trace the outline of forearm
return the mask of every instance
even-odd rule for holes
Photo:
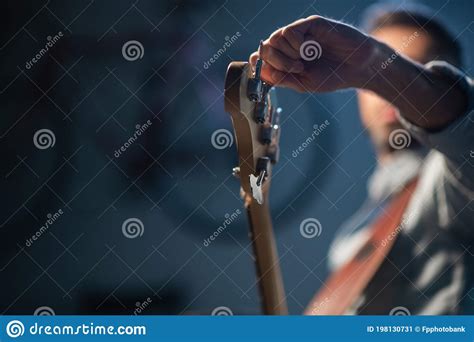
[[[439,75],[422,65],[397,54],[385,44],[375,41],[376,47],[376,52],[368,72],[371,81],[366,84],[366,88],[376,93],[395,105],[403,114],[406,119],[419,126],[429,130],[441,129],[465,113],[467,106],[468,99],[460,83],[447,78],[443,75]]]

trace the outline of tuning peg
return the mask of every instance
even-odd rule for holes
[[[262,127],[260,135],[262,143],[268,145],[271,143],[272,135],[272,130],[273,130],[271,126],[267,126],[269,127]]]
[[[258,102],[255,104],[254,113],[254,118],[257,123],[262,124],[265,122],[266,112],[267,110],[266,101],[260,101],[262,102]]]
[[[269,157],[272,164],[275,164],[279,161],[280,153],[279,147],[276,145],[274,146],[270,146],[268,150],[267,156]]]
[[[261,102],[262,98],[262,90],[263,86],[262,81],[261,79],[254,77],[256,78],[251,78],[248,80],[247,93],[250,100],[254,102]]]
[[[277,134],[277,130],[280,129],[279,122],[280,124],[280,115],[282,111],[283,110],[279,107],[275,109],[272,107],[271,111],[270,120],[270,125],[263,127],[262,128],[260,134],[260,139],[263,144],[271,144],[273,136]]]
[[[272,126],[275,130],[278,129],[279,129],[280,118],[282,111],[283,111],[281,107],[277,107],[272,116]]]
[[[256,168],[256,172],[260,174],[262,170],[263,171],[268,172],[268,167],[270,162],[270,158],[266,157],[259,157],[257,161]]]
[[[254,102],[261,102],[263,97],[263,82],[261,79],[261,72],[263,61],[260,55],[260,51],[264,41],[260,41],[258,52],[259,52],[259,57],[256,63],[254,77],[248,80],[247,90],[247,94],[250,100]]]
[[[261,187],[263,183],[264,179],[266,176],[266,170],[262,170],[256,180],[256,185],[259,187]]]

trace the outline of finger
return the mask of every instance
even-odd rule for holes
[[[252,53],[249,58],[249,63],[252,63],[250,64],[255,65],[258,58],[259,58],[259,54],[258,51],[256,51]]]
[[[302,62],[298,60],[293,59],[268,44],[263,44],[260,50],[260,57],[266,62],[276,69],[284,72],[293,73],[299,73],[304,70],[304,66]]]
[[[265,81],[269,83],[273,84],[272,81],[271,75],[274,69],[275,70],[276,70],[267,63],[263,61],[261,72],[261,78]],[[257,52],[253,52],[255,53],[252,53],[249,59],[249,64],[250,64],[252,68],[252,72],[254,72],[256,63],[259,57],[259,53]]]
[[[291,59],[283,55],[277,50],[267,45],[267,48],[263,47],[261,50],[262,57],[266,63],[271,65],[275,68],[281,71],[286,72],[300,72],[304,70],[304,65],[299,61]],[[250,55],[249,60],[250,66],[251,64],[253,71],[257,61],[260,55],[258,50]],[[282,66],[281,60],[286,60],[286,67]],[[268,60],[266,56],[271,56]],[[278,68],[277,64],[281,65]],[[276,58],[274,55],[271,54],[276,54]]]
[[[249,59],[249,63],[251,66],[253,71],[255,70],[255,66],[257,61],[259,57],[259,53],[256,51],[250,55]]]
[[[275,86],[292,88],[298,91],[302,91],[300,85],[297,79],[297,74],[286,73],[278,70],[274,68],[268,64],[264,64],[262,71],[262,79],[271,84]]]
[[[299,51],[301,45],[303,44],[305,35],[309,32],[313,23],[319,17],[315,16],[311,16],[307,18],[300,19],[287,26],[283,28],[282,33],[283,36],[293,48],[297,51]]]
[[[267,41],[269,45],[275,48],[280,51],[284,54],[297,61],[300,57],[299,51],[293,48],[286,38],[283,36],[282,31],[283,33],[283,28],[281,28],[273,33]]]
[[[264,62],[262,66],[261,77],[264,81],[270,84],[275,85],[282,87],[286,87],[294,89],[298,91],[303,91],[295,75],[290,73],[283,72],[274,68],[268,63]],[[257,60],[259,56],[258,52],[254,52],[249,58],[249,62],[252,66],[253,70],[255,69],[255,65]]]

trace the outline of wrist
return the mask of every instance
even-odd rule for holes
[[[381,73],[385,74],[385,79],[391,71],[395,68],[396,60],[400,57],[397,52],[385,44],[373,38],[370,38],[371,42],[371,53],[368,59],[368,64],[364,71],[366,72],[365,79],[365,83],[360,87],[378,93],[384,85],[386,83]]]

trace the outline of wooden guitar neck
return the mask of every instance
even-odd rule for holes
[[[250,235],[254,252],[258,279],[262,302],[262,309],[265,314],[272,315],[283,315],[288,314],[277,250],[272,226],[268,196],[271,174],[271,165],[277,161],[279,132],[275,102],[267,91],[271,87],[258,88],[253,82],[251,70],[246,62],[234,62],[229,65],[225,82],[225,109],[231,116],[237,143],[239,159],[239,166],[236,171],[241,181],[241,192],[247,212],[250,229]],[[253,89],[263,89],[263,97],[249,96],[249,86],[255,86]],[[257,183],[259,189],[255,189]]]
[[[275,242],[270,214],[268,206],[268,201],[261,205],[253,201],[247,208],[250,230],[250,235],[252,242],[255,258],[257,274],[262,300],[262,306],[264,314],[271,315],[287,315],[288,311],[279,262],[278,254]]]

